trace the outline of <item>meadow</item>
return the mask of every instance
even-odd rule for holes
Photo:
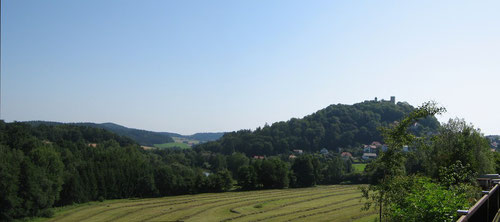
[[[239,192],[211,193],[166,197],[160,198],[109,200],[102,202],[94,202],[72,206],[56,208],[54,217],[47,219],[40,219],[36,221],[372,221],[377,215],[375,211],[362,211],[363,204],[360,191],[356,185],[333,185],[329,186],[320,186],[309,188],[270,190]]]
[[[163,148],[175,148],[188,149],[192,147],[192,145],[199,144],[200,142],[200,141],[192,139],[183,138],[179,137],[173,137],[171,138],[175,141],[173,142],[161,144],[155,144],[154,147],[162,149]]]
[[[354,164],[352,165],[354,169],[356,172],[361,172],[359,173],[363,172],[366,167],[367,164],[363,163],[357,163],[359,164]]]
[[[166,148],[173,148],[188,149],[192,147],[188,145],[188,144],[176,142],[169,142],[171,143],[158,144],[154,144],[154,147],[161,149]]]

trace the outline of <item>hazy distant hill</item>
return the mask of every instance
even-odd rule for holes
[[[203,142],[216,140],[220,138],[225,133],[198,133],[191,135],[187,136],[175,133],[163,132],[156,132],[144,130],[125,127],[114,123],[100,123],[102,124],[88,122],[84,123],[66,123],[43,121],[28,121],[27,123],[35,126],[40,124],[51,125],[70,124],[87,126],[99,128],[108,130],[122,136],[128,137],[132,139],[141,145],[149,146],[153,146],[155,144],[161,144],[173,142],[175,141],[171,137],[177,137],[197,140]]]
[[[400,120],[415,108],[406,102],[395,103],[388,101],[366,101],[352,105],[337,104],[329,106],[303,118],[293,118],[287,121],[279,122],[259,128],[254,131],[248,130],[242,130],[225,134],[222,138],[216,141],[202,144],[194,148],[229,154],[235,151],[245,153],[249,155],[272,155],[290,152],[294,149],[300,149],[311,152],[316,152],[323,148],[331,150],[348,147],[358,147],[364,144],[369,144],[373,141],[383,142],[378,128],[388,126]],[[437,119],[433,117],[420,121],[409,130],[419,135],[436,132],[439,126]]]

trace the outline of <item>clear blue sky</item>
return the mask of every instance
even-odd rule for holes
[[[43,120],[69,122],[113,122],[130,127],[187,134],[198,132],[252,129],[265,124],[310,114],[331,104],[352,104],[376,97],[388,99],[393,94],[397,100],[416,105],[433,99],[447,108],[449,113],[439,118],[444,121],[451,117],[460,117],[480,128],[484,134],[500,134],[500,1],[220,1],[130,1],[2,0],[2,119],[8,121]]]

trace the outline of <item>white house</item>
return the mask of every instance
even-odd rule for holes
[[[375,153],[364,153],[362,157],[362,159],[366,160],[370,159],[374,159],[377,158],[377,154]]]

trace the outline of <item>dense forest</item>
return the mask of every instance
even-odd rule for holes
[[[250,156],[257,155],[273,155],[287,153],[294,149],[301,149],[308,152],[316,152],[323,148],[333,151],[338,151],[338,148],[359,147],[363,144],[369,144],[374,141],[384,141],[378,128],[387,127],[396,123],[415,108],[404,101],[396,104],[387,101],[377,102],[372,100],[352,105],[331,105],[301,119],[293,118],[285,122],[279,122],[259,128],[254,131],[248,130],[242,130],[226,134],[219,140],[199,145],[195,149],[199,149],[228,154],[235,152],[241,152]],[[421,135],[436,132],[440,124],[435,117],[431,116],[413,125],[410,130],[416,135]]]

